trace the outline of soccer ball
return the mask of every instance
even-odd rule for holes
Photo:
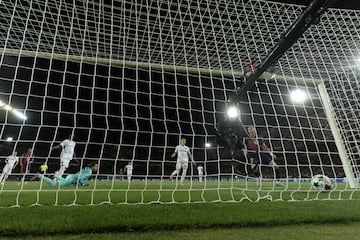
[[[318,175],[314,175],[311,180],[311,184],[315,189],[320,190],[331,190],[332,187],[332,183],[330,178],[326,176],[321,174],[316,174]]]

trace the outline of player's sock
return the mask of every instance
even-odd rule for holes
[[[280,171],[277,167],[275,170],[275,177],[278,181],[281,177],[280,174]]]
[[[186,175],[187,170],[183,169],[180,182],[184,182]]]
[[[170,178],[171,182],[172,181],[174,177],[174,176],[179,174],[179,170],[175,170],[171,173]]]

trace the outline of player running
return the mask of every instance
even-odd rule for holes
[[[176,174],[177,177],[181,170],[182,168],[182,173],[179,185],[182,186],[184,185],[184,181],[186,176],[186,171],[187,173],[189,159],[191,160],[194,165],[196,165],[195,160],[194,162],[193,157],[188,146],[186,146],[186,141],[185,137],[181,137],[180,143],[175,149],[175,150],[171,156],[173,159],[176,155],[177,157],[176,170],[174,170],[170,176],[170,178],[171,182]]]

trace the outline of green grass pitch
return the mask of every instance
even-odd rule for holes
[[[304,182],[290,183],[283,183],[283,186],[277,186],[273,181],[263,181],[259,187],[252,181],[247,182],[229,181],[190,182],[186,182],[185,186],[178,186],[176,182],[162,181],[134,181],[130,184],[126,181],[92,181],[90,187],[82,187],[68,186],[60,188],[56,187],[51,187],[38,181],[30,182],[26,185],[18,186],[16,182],[7,181],[0,191],[0,207],[40,205],[48,206],[57,205],[94,205],[107,203],[112,204],[119,204],[126,203],[130,204],[165,203],[200,203],[223,202],[239,202],[246,201],[255,202],[263,200],[276,201],[290,201],[317,200],[321,199],[326,200],[353,200],[360,199],[360,191],[349,189],[345,183],[336,183],[333,187],[332,191],[319,191],[311,187],[309,183]]]
[[[1,220],[0,236],[22,239],[27,237],[45,239],[91,239],[95,237],[102,239],[163,239],[170,234],[173,239],[219,239],[238,239],[239,234],[251,239],[289,239],[278,234],[280,228],[286,228],[288,232],[303,238],[292,237],[291,239],[312,239],[316,233],[320,236],[338,236],[337,239],[348,239],[360,232],[360,211],[360,195],[358,190],[348,189],[345,183],[335,183],[333,191],[323,192],[312,189],[309,183],[289,183],[280,188],[271,182],[263,182],[261,187],[256,186],[255,182],[220,182],[212,181],[200,183],[187,181],[185,186],[179,187],[175,182],[163,181],[133,181],[130,185],[125,181],[92,181],[91,186],[87,188],[70,186],[59,189],[50,187],[35,181],[19,187],[16,182],[7,181],[0,192],[0,208]],[[349,229],[342,233],[339,228]]]

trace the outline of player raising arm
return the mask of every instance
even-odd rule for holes
[[[177,177],[181,170],[182,168],[182,173],[179,185],[182,186],[184,185],[184,181],[186,176],[186,171],[187,173],[189,158],[193,164],[196,165],[195,160],[194,162],[193,157],[188,146],[186,146],[186,141],[185,137],[181,137],[180,143],[175,149],[171,156],[173,158],[177,156],[177,158],[176,169],[172,172],[170,176],[170,178],[171,182],[176,174]]]

